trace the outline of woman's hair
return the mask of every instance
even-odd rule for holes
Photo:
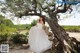
[[[40,18],[42,18],[43,23],[45,24],[45,17],[44,16],[40,16]],[[38,20],[40,21],[40,19]]]

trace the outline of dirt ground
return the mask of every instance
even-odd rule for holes
[[[69,36],[72,37],[76,38],[79,42],[80,40],[80,32],[66,32],[69,33]]]
[[[30,48],[25,48],[27,49],[11,49],[10,48],[9,53],[34,53],[28,49]],[[80,33],[68,32],[66,33],[69,33],[70,38],[71,37],[75,37],[79,42],[80,40]],[[48,52],[47,51],[47,53],[48,53]]]

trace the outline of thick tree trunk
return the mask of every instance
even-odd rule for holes
[[[70,38],[69,35],[66,33],[66,31],[58,24],[57,18],[56,18],[56,15],[55,16],[51,15],[51,18],[50,19],[46,20],[48,23],[52,31],[59,44],[58,44],[58,46],[57,46],[58,48],[57,48],[59,52],[56,53],[65,53],[66,50],[68,53],[71,53],[69,51],[72,50],[71,45],[69,43],[72,43],[70,42]],[[54,46],[55,43],[53,43],[53,47],[55,48],[53,50],[55,50],[56,47]],[[53,40],[53,42],[56,40]],[[74,51],[74,48],[73,51]],[[67,42],[65,43],[65,42]],[[66,45],[68,45],[66,46]],[[69,46],[67,47],[67,46]]]
[[[56,22],[52,20],[54,19],[50,19],[48,22],[51,29],[54,35],[62,46],[62,49],[64,44],[63,42],[65,34],[66,36],[67,34],[64,29],[59,26],[58,23],[54,23]],[[54,43],[54,40],[53,41]],[[54,44],[53,43],[53,45],[54,45]],[[60,46],[60,48],[61,48],[61,47]]]
[[[56,22],[52,20],[54,19],[50,19],[48,23],[49,23],[49,27],[50,26],[52,31],[59,41],[63,42],[64,38],[66,41],[70,38],[69,37],[65,30],[57,23],[54,23]]]

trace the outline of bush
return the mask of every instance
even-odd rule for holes
[[[37,23],[36,19],[35,21],[34,19],[33,22],[32,21],[31,26],[35,26]]]
[[[0,34],[0,43],[5,43],[5,40],[6,42],[8,38],[8,34]]]
[[[13,31],[13,33],[17,31],[17,29],[15,28],[9,27],[3,24],[1,24],[0,27],[0,33],[6,33],[4,32],[12,33]]]
[[[22,34],[16,34],[12,36],[12,39],[13,43],[18,44],[23,44],[28,42],[27,36],[26,36]]]
[[[26,35],[29,35],[29,32],[27,32]]]
[[[27,28],[29,31],[32,26],[29,24],[27,24],[26,26],[26,30]]]

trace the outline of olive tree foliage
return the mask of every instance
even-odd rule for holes
[[[52,5],[54,5],[54,0],[52,3],[51,1],[47,2],[47,0],[6,0],[6,4],[8,4],[5,6],[9,6],[9,9],[10,11],[15,13],[15,15],[17,15],[21,17],[22,16],[29,15],[30,14],[37,14],[37,12],[40,12],[38,14],[42,13],[42,11],[46,10],[44,11],[46,11],[48,6],[51,4]],[[48,5],[48,3],[49,3],[49,4]],[[32,12],[33,12],[34,13],[32,13]]]
[[[4,6],[5,4],[6,7],[1,9],[3,10],[1,11],[5,12],[5,10],[9,11],[15,14],[16,17],[17,15],[20,19],[22,16],[35,16],[33,15],[40,16],[44,16],[50,27],[55,37],[55,40],[53,40],[53,43],[56,43],[54,44],[53,45],[53,49],[54,47],[53,51],[62,51],[60,52],[62,53],[68,52],[68,53],[73,51],[74,52],[76,53],[76,50],[75,50],[73,42],[72,43],[71,39],[66,32],[58,23],[58,18],[61,17],[57,14],[60,13],[64,13],[68,11],[69,9],[70,14],[72,12],[71,5],[74,5],[70,3],[68,4],[67,5],[66,1],[75,1],[73,0],[62,0],[62,3],[57,3],[57,0],[5,0]],[[58,49],[59,47],[60,45],[60,49]],[[46,15],[43,14],[44,12],[45,14]],[[61,53],[59,52],[57,52],[57,53]],[[56,40],[58,41],[55,41]]]
[[[64,5],[68,6],[66,7],[71,7],[66,5],[67,4],[61,3],[60,5],[56,3],[58,1],[54,0],[5,0],[6,9],[10,11],[15,13],[15,15],[17,15],[21,17],[26,15],[33,14],[37,15],[35,14],[40,15],[43,13],[41,12],[49,13],[47,12],[52,11],[54,14],[54,12],[58,13],[60,12],[56,10],[61,10],[58,8],[64,9]],[[63,1],[65,2],[66,0]],[[66,8],[65,11],[67,10]],[[7,4],[7,5],[6,6],[6,4]],[[56,4],[57,4],[57,5],[56,6]],[[3,10],[4,10],[4,9],[3,8]],[[63,13],[64,13],[64,12],[63,11]]]

